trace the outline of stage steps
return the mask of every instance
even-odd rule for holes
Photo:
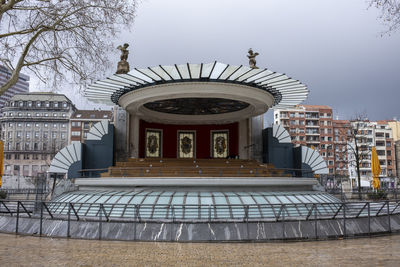
[[[107,172],[101,174],[102,177],[291,177],[291,175],[286,174],[284,170],[277,169],[271,164],[263,164],[254,160],[232,159],[187,159],[157,158],[132,158],[123,162],[116,162],[115,166],[109,167]]]

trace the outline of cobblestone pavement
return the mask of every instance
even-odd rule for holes
[[[164,243],[138,242],[100,241],[48,238],[43,238],[28,236],[19,236],[4,234],[0,234],[0,266],[176,266],[303,266],[400,266],[400,235],[380,237],[342,240],[303,242],[277,243]]]

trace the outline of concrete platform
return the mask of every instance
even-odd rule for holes
[[[171,177],[165,177],[161,178],[157,177],[148,177],[144,178],[130,177],[112,177],[108,178],[80,178],[75,180],[75,184],[82,190],[106,188],[116,188],[149,187],[201,187],[269,187],[281,190],[312,190],[313,186],[317,186],[318,182],[316,178],[299,178],[277,177],[262,177],[258,178],[250,177],[227,178],[217,177],[209,177],[205,178],[199,177],[187,177],[183,178]]]

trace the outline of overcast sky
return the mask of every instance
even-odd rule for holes
[[[308,85],[310,93],[306,104],[330,105],[340,119],[351,118],[357,113],[366,113],[371,120],[400,118],[399,102],[400,98],[400,31],[383,37],[379,34],[386,29],[378,17],[380,12],[374,8],[368,9],[367,0],[203,0],[199,1],[179,0],[142,0],[138,7],[134,27],[130,32],[124,31],[117,43],[130,43],[130,55],[129,60],[131,67],[144,67],[169,64],[194,63],[207,63],[215,60],[234,65],[248,65],[247,51],[250,47],[261,54],[257,57],[257,64],[277,72],[282,72]],[[117,63],[120,54],[116,51],[115,58]],[[110,76],[116,70],[110,69]]]

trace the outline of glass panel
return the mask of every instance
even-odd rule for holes
[[[183,214],[183,210],[181,205],[183,204],[185,194],[187,194],[184,192],[176,192],[173,197],[171,203],[171,205],[175,205],[173,206],[173,210],[170,212],[174,213],[171,215],[175,218],[182,218]]]
[[[202,205],[200,209],[200,215],[202,219],[209,218],[209,217],[214,218],[214,209],[209,206],[213,206],[213,204],[210,192],[200,192],[200,199],[201,203],[200,204]]]
[[[186,198],[185,214],[185,218],[194,218],[192,219],[198,218],[199,214],[198,206],[189,206],[192,205],[198,205],[198,193],[196,192],[189,192]]]
[[[213,192],[214,199],[216,206],[217,219],[218,218],[231,218],[231,216],[229,208],[227,205],[227,202],[225,196],[220,192]]]

